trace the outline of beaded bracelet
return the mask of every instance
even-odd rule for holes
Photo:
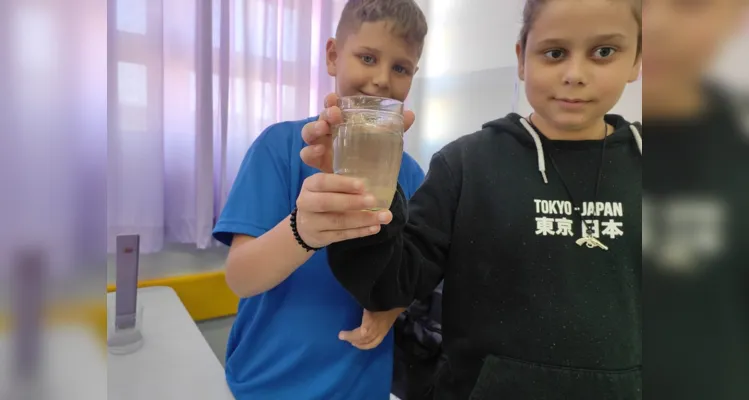
[[[297,214],[298,209],[295,207],[291,213],[290,218],[290,225],[294,236],[299,245],[307,251],[316,251],[322,248],[316,248],[312,247],[305,243],[299,234],[297,228],[297,224],[296,220]]]

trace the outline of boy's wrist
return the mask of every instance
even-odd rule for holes
[[[317,251],[321,249],[325,246],[316,246],[308,244],[301,236],[298,230],[297,215],[298,209],[295,207],[291,213],[289,219],[289,225],[295,240],[303,250],[304,249],[306,252]]]

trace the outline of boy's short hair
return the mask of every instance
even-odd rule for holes
[[[371,22],[388,21],[392,23],[392,29],[393,33],[403,38],[406,42],[417,50],[417,55],[421,56],[428,27],[425,15],[414,0],[349,0],[344,7],[336,31],[336,40],[345,41],[346,36],[357,31],[364,22]]]

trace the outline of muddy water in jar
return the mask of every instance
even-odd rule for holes
[[[377,200],[377,205],[370,210],[388,209],[395,193],[403,152],[403,132],[402,117],[396,114],[379,111],[363,110],[344,111],[344,123],[336,127],[334,131],[333,146],[334,153],[333,168],[336,174],[360,178],[364,180],[367,189]]]

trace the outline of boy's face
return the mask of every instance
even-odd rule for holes
[[[520,79],[525,82],[527,98],[535,113],[548,123],[562,130],[578,130],[600,123],[600,118],[612,109],[618,101],[627,83],[635,81],[639,75],[640,65],[637,49],[639,26],[633,15],[631,1],[591,0],[554,0],[546,3],[538,13],[528,35],[525,52],[518,43],[516,50],[518,58]]]
[[[409,93],[419,59],[416,48],[408,45],[404,39],[393,34],[389,21],[364,22],[357,32],[353,32],[339,42],[334,39],[329,39],[326,46],[326,62],[329,75],[336,78],[336,91],[339,96],[364,95],[384,97],[404,101]]]
[[[670,92],[679,95],[674,89],[682,85],[699,85],[705,73],[710,67],[720,49],[737,27],[746,8],[742,4],[748,4],[747,0],[649,0],[644,2],[643,16],[644,22],[643,34],[647,41],[643,51],[643,80],[647,79],[647,84],[643,88],[645,97],[653,96],[659,98]]]

